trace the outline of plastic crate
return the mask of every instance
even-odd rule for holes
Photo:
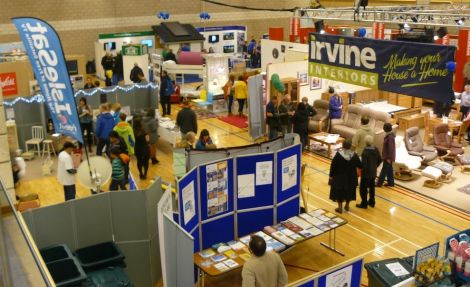
[[[456,238],[458,241],[458,236],[463,233],[468,235],[469,237],[470,235],[470,229],[469,229],[462,231],[455,234],[447,238],[445,242],[445,255],[447,259],[448,257],[448,253],[450,250],[449,242],[452,238]],[[462,272],[458,272],[455,270],[458,279],[459,279],[465,282],[470,282],[470,277],[464,276],[464,273]],[[453,269],[455,269],[455,264],[453,264]]]
[[[87,276],[77,261],[73,258],[64,259],[55,261],[46,264],[46,265],[57,287],[76,286],[80,286],[87,278]]]
[[[110,266],[125,266],[124,263],[125,256],[114,242],[106,242],[90,246],[84,248],[76,249],[75,254],[82,267],[86,270],[90,270],[97,269]]]
[[[61,245],[55,245],[44,248],[40,250],[40,253],[43,259],[43,260],[46,264],[55,261],[64,259],[71,258],[73,257],[72,253],[68,247],[64,244],[59,244]]]
[[[374,262],[368,263],[363,266],[367,271],[369,284],[367,285],[370,287],[386,287],[395,285],[411,277],[412,277],[412,266],[408,264],[406,260],[396,258]],[[396,262],[400,263],[409,273],[408,275],[397,277],[384,265],[391,263],[395,263]]]
[[[134,286],[130,281],[127,275],[124,270],[120,267],[106,267],[108,268],[101,269],[87,273],[88,277],[88,286],[99,287],[132,287]]]

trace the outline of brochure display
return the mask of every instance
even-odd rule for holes
[[[178,181],[179,219],[182,228],[194,237],[195,246],[194,252],[206,249],[219,242],[228,242],[284,220],[299,214],[300,174],[301,146],[297,144],[283,149],[279,149],[275,152],[266,152],[261,154],[241,155],[235,157],[221,159],[200,165],[189,172]]]

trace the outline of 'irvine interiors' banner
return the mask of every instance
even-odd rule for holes
[[[15,24],[27,52],[37,80],[52,117],[56,132],[70,136],[83,143],[83,141],[77,113],[73,91],[66,66],[61,44],[58,36],[54,29],[44,21],[34,18],[15,18],[11,20]]]
[[[381,40],[311,33],[309,44],[309,75],[371,88],[425,98],[429,98],[445,102],[450,101],[454,94],[452,87],[453,73],[446,68],[447,61],[454,61],[455,48],[451,46],[385,40]]]

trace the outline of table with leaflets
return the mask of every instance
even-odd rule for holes
[[[204,275],[217,276],[242,267],[244,263],[251,257],[248,247],[251,235],[259,235],[266,241],[267,251],[274,251],[280,253],[287,250],[291,247],[302,242],[326,233],[329,233],[329,242],[321,245],[343,256],[345,255],[336,249],[336,229],[348,223],[347,220],[322,209],[317,209],[308,213],[302,213],[278,224],[264,227],[263,231],[259,231],[254,233],[226,243],[219,243],[215,244],[210,248],[203,250],[194,254],[194,261],[196,265],[202,272],[202,286],[204,286]]]

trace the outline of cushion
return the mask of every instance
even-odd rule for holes
[[[442,171],[439,169],[432,166],[428,166],[422,171],[422,175],[429,178],[436,180],[438,180],[442,175]]]
[[[454,168],[452,165],[446,162],[438,162],[433,165],[432,166],[432,167],[437,168],[442,171],[443,174],[447,174],[452,173],[452,172]]]
[[[356,132],[356,129],[343,125],[336,125],[332,127],[332,131],[330,132],[339,134],[344,138],[349,138],[353,137]]]
[[[462,165],[470,165],[470,155],[466,154],[462,155],[460,155],[457,157],[459,161]]]

